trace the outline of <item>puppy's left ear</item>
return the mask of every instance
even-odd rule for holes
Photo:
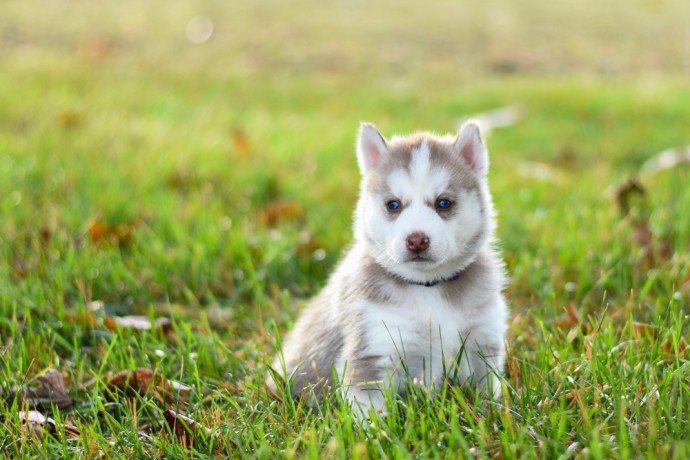
[[[485,175],[488,171],[489,162],[488,159],[488,152],[481,136],[478,123],[474,121],[468,121],[462,126],[454,143],[454,146],[459,155],[463,158],[464,162],[474,171],[480,174]]]

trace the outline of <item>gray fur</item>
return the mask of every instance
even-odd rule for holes
[[[344,343],[343,331],[332,321],[327,316],[325,304],[331,300],[323,293],[312,301],[311,305],[305,310],[296,324],[294,329],[286,338],[286,344],[292,344],[285,347],[284,364],[287,371],[285,377],[293,377],[293,387],[299,391],[309,384],[314,385],[316,394],[333,388],[332,369],[333,360],[342,350]],[[283,364],[279,358],[273,366],[281,373]]]

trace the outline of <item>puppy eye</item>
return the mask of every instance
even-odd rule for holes
[[[446,210],[452,207],[453,203],[453,202],[447,199],[443,198],[436,200],[436,206],[437,208],[442,210]]]
[[[400,201],[396,200],[391,200],[386,203],[386,206],[389,211],[394,212],[399,211],[401,207],[401,205]]]

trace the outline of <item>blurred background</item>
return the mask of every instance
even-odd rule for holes
[[[446,81],[461,84],[502,75],[577,76],[595,78],[638,78],[663,75],[690,78],[690,8],[684,0],[544,1],[489,0],[482,2],[456,1],[326,1],[300,0],[289,2],[274,0],[248,1],[153,1],[4,0],[0,20],[2,66],[104,66],[121,72],[191,73],[219,76],[228,75],[277,79],[330,77],[358,81],[381,80],[393,85],[403,85],[417,80]]]
[[[49,299],[92,300],[139,305],[166,300],[197,304],[221,303],[244,306],[281,287],[302,295],[316,291],[351,238],[350,219],[359,181],[353,146],[360,120],[375,122],[384,135],[421,130],[453,132],[462,118],[504,107],[521,107],[514,126],[491,133],[492,185],[499,214],[499,228],[516,296],[528,303],[535,292],[547,296],[578,278],[577,288],[566,292],[569,298],[589,296],[597,306],[603,292],[629,293],[629,284],[613,284],[593,267],[615,265],[616,258],[592,261],[582,253],[606,256],[622,225],[629,231],[638,227],[621,223],[610,192],[658,152],[690,143],[690,6],[686,0],[434,1],[316,1],[4,0],[0,8],[0,238],[6,256],[0,268],[12,297],[34,303],[37,290]],[[655,235],[673,234],[682,242],[689,226],[672,217],[686,208],[657,205],[684,193],[685,174],[676,171],[648,197],[657,211],[643,216]],[[53,249],[46,260],[39,249],[47,240]],[[600,227],[583,227],[582,222],[593,221]]]

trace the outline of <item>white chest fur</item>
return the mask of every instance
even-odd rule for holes
[[[457,368],[458,356],[470,339],[470,335],[478,318],[474,315],[468,315],[462,305],[455,305],[448,302],[437,289],[420,286],[410,286],[403,302],[395,305],[377,304],[370,303],[363,306],[363,331],[367,355],[380,356],[382,366],[393,379],[395,385],[404,382],[408,375],[412,379],[429,386],[439,384],[444,376],[468,377],[470,372],[468,359],[460,360],[460,368]]]

